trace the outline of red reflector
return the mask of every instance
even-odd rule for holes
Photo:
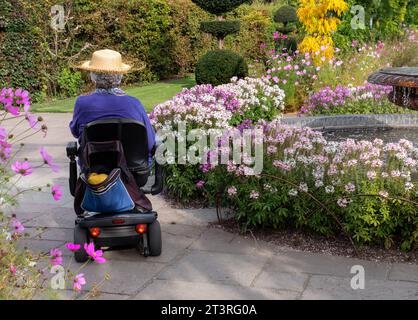
[[[116,219],[112,220],[112,223],[115,224],[124,224],[125,222],[125,220],[123,219]]]
[[[92,227],[94,228],[90,228],[90,234],[93,238],[97,238],[100,234],[101,232],[100,228],[96,227]]]
[[[137,233],[142,234],[144,234],[147,230],[147,225],[145,224],[140,224],[136,225],[136,229],[135,227]]]

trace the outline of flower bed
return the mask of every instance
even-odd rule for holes
[[[215,87],[208,85],[201,85],[190,89],[186,89],[171,100],[157,106],[150,115],[151,121],[157,131],[161,130],[169,132],[178,139],[185,139],[179,136],[177,130],[180,123],[186,123],[186,130],[199,129],[229,129],[235,127],[243,128],[251,125],[261,119],[272,120],[280,116],[284,106],[284,92],[277,85],[273,84],[267,79],[246,78],[241,80],[232,79],[231,83]],[[167,167],[166,182],[169,194],[178,201],[185,203],[189,203],[197,199],[205,203],[208,199],[204,194],[203,186],[201,181],[206,177],[198,165],[175,163],[174,154],[168,162],[173,164]],[[187,147],[191,146],[192,142],[187,142]]]
[[[393,90],[391,86],[384,86],[367,83],[362,86],[345,86],[339,85],[334,88],[326,87],[310,95],[301,108],[300,114],[315,115],[353,114],[372,114],[395,113],[410,113],[411,110],[399,107],[388,101],[388,96]]]
[[[397,143],[384,143],[380,140],[357,142],[351,139],[341,142],[327,142],[320,132],[307,128],[302,129],[281,124],[277,115],[283,105],[283,95],[275,84],[269,85],[268,78],[261,80],[246,79],[218,87],[200,86],[185,91],[172,100],[157,107],[151,118],[157,128],[174,128],[182,120],[190,120],[192,128],[250,128],[258,128],[264,132],[264,167],[262,173],[255,175],[250,165],[229,163],[225,164],[184,165],[174,164],[168,165],[167,183],[169,194],[181,202],[187,203],[197,199],[201,203],[233,208],[237,219],[245,226],[280,227],[290,226],[309,230],[322,235],[331,236],[342,232],[355,244],[382,243],[388,248],[400,239],[402,250],[412,249],[418,244],[417,195],[417,183],[415,179],[418,153],[410,141],[402,140]],[[327,88],[327,98],[317,95],[311,100],[325,102],[331,107],[350,100],[357,101],[380,100],[389,90],[385,87],[371,87],[367,85],[349,90],[342,87],[335,92]],[[222,139],[218,149],[206,150],[210,159],[223,149]],[[263,90],[254,90],[259,84]],[[261,94],[267,92],[266,97]]]
[[[387,247],[391,246],[396,238],[402,240],[402,249],[407,250],[413,248],[418,244],[417,195],[416,169],[418,158],[418,150],[407,140],[385,144],[380,140],[357,142],[351,139],[341,142],[327,142],[320,132],[307,128],[302,129],[283,125],[278,121],[260,123],[265,133],[264,141],[265,145],[264,170],[259,176],[245,175],[247,171],[243,165],[216,166],[206,175],[205,186],[208,195],[220,195],[223,200],[223,205],[232,207],[236,213],[236,217],[247,226],[279,227],[290,226],[305,228],[322,235],[331,235],[343,232],[357,243],[382,243]]]

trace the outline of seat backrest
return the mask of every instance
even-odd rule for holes
[[[135,172],[147,170],[149,163],[149,154],[147,134],[146,128],[144,124],[135,120],[129,119],[105,119],[93,121],[85,126],[82,139],[82,146],[89,142],[120,141],[123,147],[124,153],[129,170]]]

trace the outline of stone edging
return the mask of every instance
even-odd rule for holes
[[[324,116],[314,116],[288,117],[284,116],[281,120],[282,124],[293,125],[300,127],[304,127],[308,126],[315,129],[322,129],[326,128],[329,129],[338,128],[342,129],[347,128],[367,128],[378,127],[401,128],[418,128],[418,114],[367,114],[363,115],[346,115]]]

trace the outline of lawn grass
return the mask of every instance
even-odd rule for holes
[[[163,81],[147,85],[141,86],[125,87],[124,89],[126,93],[139,99],[143,104],[147,112],[151,111],[155,105],[170,99],[176,94],[180,92],[185,88],[189,88],[195,86],[195,80],[190,77],[180,79],[167,81]],[[75,97],[61,100],[57,100],[33,105],[31,110],[38,113],[42,112],[61,113],[72,112],[76,98]]]

